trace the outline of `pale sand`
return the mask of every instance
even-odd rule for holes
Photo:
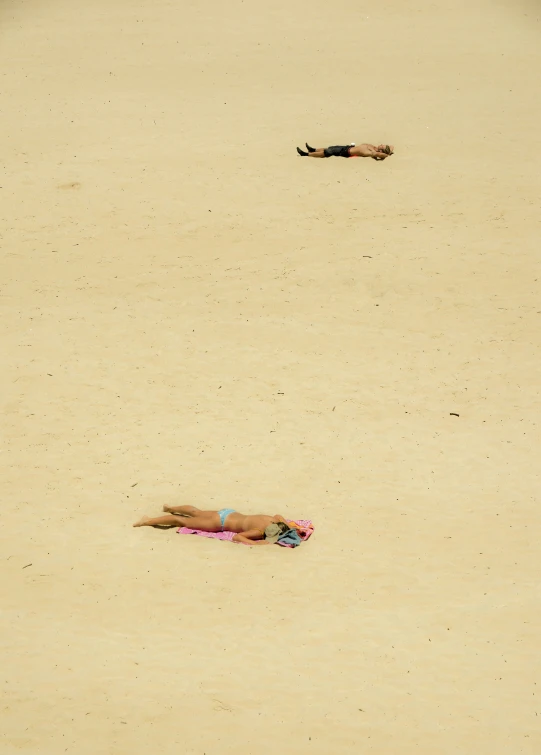
[[[2,755],[204,755],[343,755],[531,755],[541,752],[539,557],[540,334],[539,259],[541,172],[540,26],[533,3],[418,1],[414,3],[300,2],[68,0],[34,4],[20,1],[1,5],[2,158],[2,373],[3,439],[1,497]],[[298,550],[253,549],[130,526],[137,517],[177,502],[313,518],[317,532]],[[306,140],[321,145],[365,140],[395,144],[396,155],[382,164],[367,160],[300,160],[294,150]]]

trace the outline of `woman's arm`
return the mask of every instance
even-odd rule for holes
[[[264,538],[264,533],[257,529],[253,529],[240,533],[235,534],[233,538],[233,542],[241,543],[248,545],[259,545],[268,544]]]

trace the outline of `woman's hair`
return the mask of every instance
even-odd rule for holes
[[[265,530],[264,534],[266,539],[272,542],[276,542],[286,532],[290,529],[289,525],[284,522],[274,522],[269,525]]]

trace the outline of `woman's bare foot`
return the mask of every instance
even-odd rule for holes
[[[163,507],[163,511],[168,513],[172,513],[172,507],[167,505],[164,505]]]
[[[150,519],[151,518],[147,516],[143,516],[142,518],[135,523],[134,522],[133,527],[137,527],[144,526]]]

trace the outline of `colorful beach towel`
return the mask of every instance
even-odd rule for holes
[[[194,534],[204,537],[222,540],[231,541],[236,533],[230,531],[214,532],[208,532],[186,527],[182,527],[177,530],[177,534]],[[303,542],[309,539],[314,530],[313,524],[311,520],[287,520],[290,527],[295,528]],[[278,542],[277,544],[286,547],[295,547],[287,543],[282,543]]]
[[[302,542],[304,542],[310,538],[314,530],[313,524],[311,520],[286,520],[290,527],[296,529]],[[292,548],[296,546],[287,542],[282,542],[278,541],[279,546]]]

